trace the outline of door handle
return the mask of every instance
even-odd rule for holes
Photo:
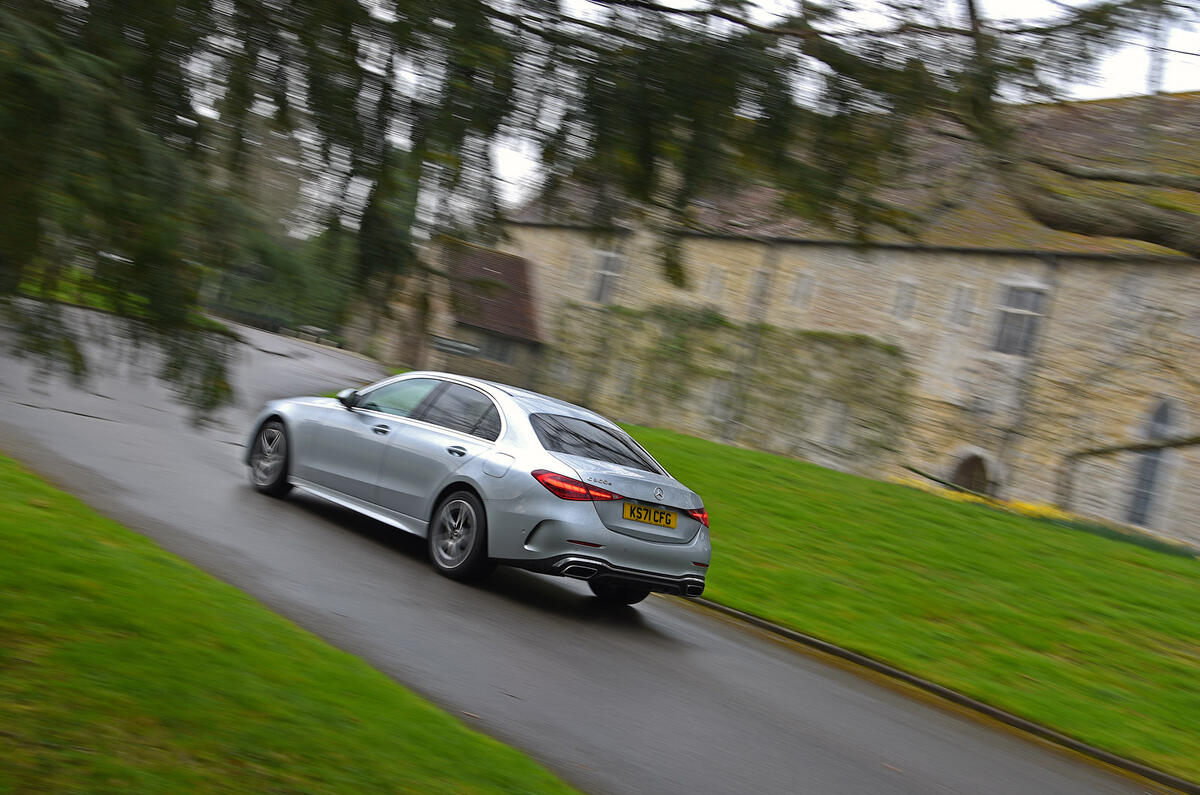
[[[450,454],[461,457],[466,455],[467,450],[463,447],[458,445],[453,445],[455,446],[448,447],[447,450]]]
[[[385,435],[389,433],[390,427],[384,424],[380,424],[372,427],[373,433],[380,435]]]

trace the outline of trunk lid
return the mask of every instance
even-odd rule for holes
[[[580,480],[623,496],[622,500],[592,502],[603,524],[612,531],[640,539],[668,543],[687,543],[695,537],[701,526],[700,522],[690,516],[686,510],[703,507],[700,497],[670,476],[556,451],[553,456],[572,469]],[[655,523],[664,519],[664,512],[674,515],[674,528]],[[650,510],[627,510],[626,505],[644,508]]]

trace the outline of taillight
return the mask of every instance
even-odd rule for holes
[[[548,470],[536,470],[531,473],[535,479],[556,496],[564,500],[583,501],[608,501],[625,499],[621,495]]]
[[[687,511],[688,515],[694,519],[702,523],[705,527],[709,527],[709,516],[706,508],[702,507],[698,509],[692,509]]]

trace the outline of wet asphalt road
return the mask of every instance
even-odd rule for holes
[[[577,786],[596,793],[921,793],[1013,794],[1153,792],[1157,790],[886,687],[672,599],[655,597],[632,609],[602,609],[580,583],[502,569],[482,587],[465,587],[435,575],[424,560],[424,542],[303,495],[277,502],[250,489],[240,459],[246,424],[265,399],[358,385],[382,375],[376,364],[352,355],[248,329],[238,329],[245,337],[234,373],[239,403],[198,431],[152,375],[153,363],[144,356],[130,360],[118,344],[91,351],[99,369],[84,391],[35,376],[29,364],[0,353],[0,447],[96,507],[257,598],[330,642],[356,654],[481,730],[521,748]],[[717,527],[714,566],[720,566],[720,531]]]

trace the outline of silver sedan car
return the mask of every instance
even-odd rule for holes
[[[707,512],[700,497],[675,479],[619,426],[589,410],[526,390],[444,373],[413,371],[358,390],[344,390],[336,398],[304,397],[269,402],[254,421],[245,458],[255,488],[278,497],[295,487],[427,539],[431,562],[442,575],[465,581],[481,579],[500,564],[585,580],[600,600],[633,605],[653,591],[693,596],[702,594],[711,554]]]

